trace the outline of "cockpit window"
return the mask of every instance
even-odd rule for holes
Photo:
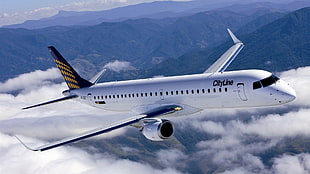
[[[259,81],[254,82],[253,85],[253,89],[255,89],[253,90],[258,89],[262,87],[266,87],[271,85],[277,82],[279,79],[277,76],[273,75],[270,75],[272,76],[266,78]]]
[[[265,87],[270,86],[271,85],[275,83],[277,83],[275,82],[279,80],[279,78],[274,75],[271,76],[262,80],[261,81],[261,82],[264,88]]]
[[[261,88],[262,86],[260,82],[261,81],[258,81],[253,83],[253,88],[254,90],[257,89]]]

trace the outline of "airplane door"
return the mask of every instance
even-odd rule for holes
[[[94,104],[93,103],[92,98],[93,100],[92,95],[93,94],[89,93],[87,95],[87,99],[90,105]]]
[[[242,101],[247,101],[248,100],[246,96],[244,87],[244,83],[239,83],[237,84],[238,90],[237,88],[239,97]]]

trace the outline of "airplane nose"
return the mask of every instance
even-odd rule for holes
[[[296,94],[295,89],[294,91],[291,87],[291,91],[285,93],[285,97],[286,97],[288,102],[290,102],[296,99]]]
[[[296,94],[295,90],[291,87],[290,86],[286,86],[285,89],[285,90],[280,91],[282,92],[282,96],[281,98],[283,99],[279,100],[283,102],[281,103],[287,103],[292,101],[296,99]]]

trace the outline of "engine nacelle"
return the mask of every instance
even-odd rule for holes
[[[154,141],[161,141],[166,139],[172,136],[174,132],[174,127],[172,123],[168,120],[160,119],[156,120],[155,120],[152,122],[146,123],[141,132],[147,139]]]

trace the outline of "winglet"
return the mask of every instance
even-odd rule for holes
[[[204,73],[209,73],[224,72],[226,69],[232,62],[244,47],[243,43],[232,33],[230,29],[227,29],[228,32],[234,43],[234,45],[229,48],[220,58],[207,69]]]
[[[234,43],[234,44],[241,43],[242,43],[232,32],[228,27],[227,30]]]

